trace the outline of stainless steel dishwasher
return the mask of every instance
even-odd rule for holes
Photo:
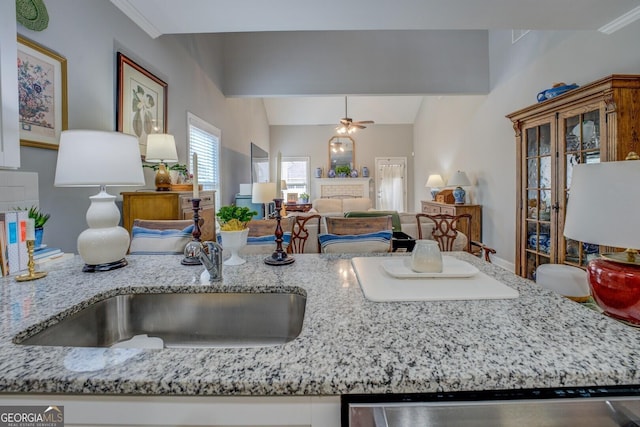
[[[615,386],[605,387],[563,388],[417,394],[343,395],[341,399],[341,427],[566,427],[570,426],[593,427],[640,427],[640,386]]]

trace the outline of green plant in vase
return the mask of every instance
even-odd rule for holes
[[[248,207],[240,207],[233,205],[227,206],[222,206],[216,215],[220,223],[220,233],[222,247],[231,251],[231,257],[223,262],[226,265],[239,265],[247,262],[237,254],[246,245],[249,230],[247,224],[258,212],[250,210]]]
[[[258,214],[256,211],[252,211],[247,207],[239,207],[235,205],[229,205],[221,207],[216,215],[218,217],[220,224],[220,229],[223,231],[239,231],[245,229],[247,224],[254,216]]]
[[[350,166],[346,165],[339,165],[341,166],[336,166],[335,171],[338,176],[343,177],[347,177],[350,175],[351,171],[351,170]]]
[[[310,197],[308,193],[301,193],[300,196],[301,201],[304,203],[308,203],[309,201],[309,197]]]

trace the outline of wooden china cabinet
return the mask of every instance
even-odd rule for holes
[[[589,260],[598,255],[600,248],[588,242],[580,242],[565,238],[563,232],[565,209],[569,195],[573,166],[580,163],[597,163],[603,161],[624,160],[629,151],[640,151],[640,75],[611,75],[548,100],[511,113],[507,117],[512,121],[516,136],[517,151],[516,222],[516,273],[524,277],[535,278],[536,267],[546,263],[561,263],[584,267]],[[612,220],[615,220],[615,207],[612,207]],[[604,224],[593,224],[596,228]],[[593,203],[599,203],[596,196]]]

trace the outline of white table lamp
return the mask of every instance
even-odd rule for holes
[[[263,218],[266,219],[267,215],[266,204],[272,202],[276,197],[276,193],[277,189],[276,183],[265,182],[263,183],[253,183],[252,188],[252,203],[261,204],[263,205]]]
[[[440,174],[430,174],[426,182],[425,187],[430,187],[430,192],[432,196],[432,200],[435,200],[437,194],[440,190],[440,188],[446,186]]]
[[[600,307],[610,316],[640,325],[640,258],[637,251],[640,246],[640,229],[637,225],[637,216],[640,209],[640,162],[635,160],[626,160],[593,164],[578,164],[573,169],[563,232],[566,237],[582,242],[617,248],[630,248],[623,252],[604,253],[599,257],[589,261],[587,268],[590,287],[594,298]]]
[[[177,162],[178,158],[175,141],[173,135],[165,134],[149,134],[147,137],[147,145],[145,161],[153,163],[159,163],[159,167],[156,173],[155,179],[156,191],[169,191],[171,187],[171,179],[166,167],[166,162]]]
[[[81,233],[78,238],[78,252],[86,264],[83,270],[89,272],[109,270],[127,265],[125,257],[130,242],[129,233],[123,228],[118,226],[120,219],[120,212],[115,203],[116,197],[106,193],[106,186],[144,186],[144,179],[138,142],[135,137],[123,133],[87,130],[69,130],[61,132],[54,184],[58,187],[100,187],[99,193],[90,197],[91,204],[86,214],[86,218],[89,228]]]
[[[471,186],[471,183],[465,172],[461,171],[457,171],[448,181],[446,185],[456,187],[453,191],[453,194],[456,204],[465,204],[466,191],[462,188],[465,186]]]

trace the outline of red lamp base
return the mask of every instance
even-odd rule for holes
[[[589,262],[587,269],[589,282],[593,297],[599,306],[610,316],[621,320],[640,325],[640,266],[609,261],[599,258]]]

